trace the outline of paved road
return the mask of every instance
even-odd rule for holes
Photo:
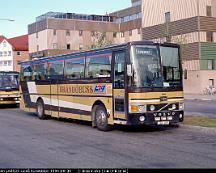
[[[196,100],[185,100],[185,108],[186,116],[189,115],[198,115],[212,117],[216,118],[216,101],[212,101]]]
[[[102,132],[92,128],[89,124],[63,120],[57,120],[53,119],[47,120],[40,120],[32,114],[28,114],[16,109],[8,108],[10,109],[0,109],[0,168],[216,168],[216,142],[215,138],[216,134],[216,129],[197,128],[188,126],[152,128],[134,128],[116,127],[116,129],[110,132]]]

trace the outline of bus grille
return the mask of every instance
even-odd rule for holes
[[[179,104],[177,103],[167,103],[163,104],[153,104],[147,105],[147,111],[151,111],[150,109],[151,105],[154,105],[155,107],[154,113],[156,111],[168,111],[172,109],[172,105],[175,104],[176,105],[176,109],[174,110],[179,110]]]

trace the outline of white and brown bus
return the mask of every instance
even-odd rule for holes
[[[14,71],[0,71],[0,105],[18,105],[20,101],[19,86],[19,73]]]
[[[140,41],[142,42],[130,42],[126,44],[117,45],[91,50],[60,55],[21,63],[21,92],[22,96],[21,103],[21,108],[26,111],[32,112],[36,112],[40,119],[45,119],[47,116],[67,118],[89,121],[100,130],[106,131],[111,129],[114,124],[133,125],[167,125],[182,122],[184,115],[184,106],[182,76],[180,53],[180,49],[179,45],[166,43],[162,44]]]

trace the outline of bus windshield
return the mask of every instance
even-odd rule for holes
[[[149,45],[134,45],[136,46],[132,46],[132,54],[131,59],[133,67],[133,71],[132,86],[137,87],[162,87],[163,84],[162,79],[161,69],[160,60],[159,54],[157,46]]]
[[[0,90],[9,90],[7,89],[17,90],[19,87],[19,81],[18,77],[19,78],[18,74],[12,73],[0,73]]]
[[[181,86],[181,81],[180,64],[179,49],[174,47],[165,47],[161,46],[160,49],[160,53],[162,61],[163,67],[163,72],[164,86],[169,87],[174,87]]]
[[[159,50],[157,45],[134,45],[132,46],[131,55],[131,60],[133,69],[132,86],[132,87],[147,88],[152,88],[152,87],[156,88],[169,87],[180,86],[181,84],[180,72],[179,57],[178,48],[160,46]]]

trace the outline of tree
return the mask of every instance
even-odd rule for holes
[[[106,37],[106,33],[104,32],[96,32],[94,36],[93,37],[93,45],[92,43],[91,48],[98,48],[106,46],[112,44],[112,41],[108,40]]]

